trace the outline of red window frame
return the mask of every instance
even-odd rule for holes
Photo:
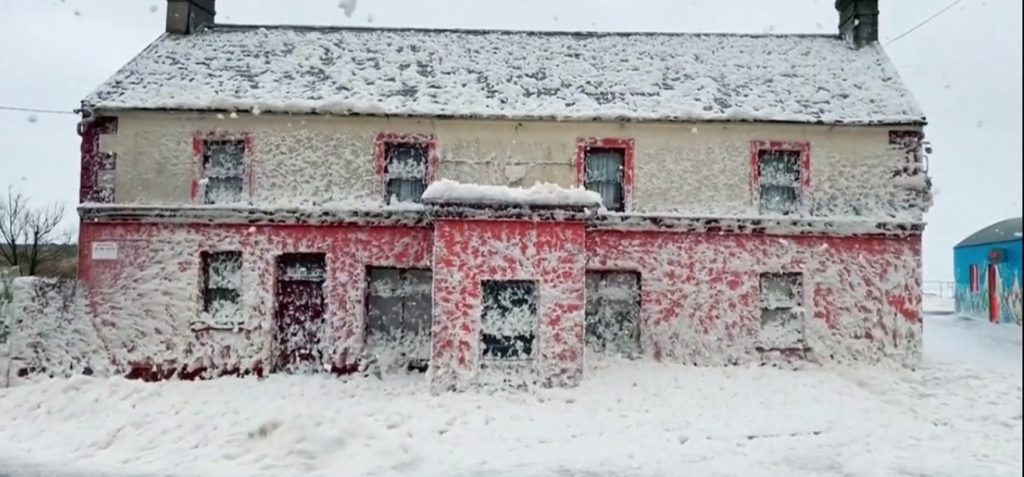
[[[753,140],[751,144],[751,193],[752,203],[756,205],[760,204],[760,188],[761,176],[759,156],[762,151],[798,151],[800,155],[799,169],[800,175],[800,185],[797,200],[797,206],[799,210],[806,205],[805,201],[810,189],[811,181],[811,154],[810,143],[805,141]]]
[[[192,178],[190,195],[193,204],[202,204],[202,189],[199,184],[203,176],[203,166],[206,141],[243,141],[244,145],[243,168],[243,197],[251,200],[253,193],[252,183],[253,171],[254,138],[252,132],[233,132],[214,131],[210,132],[196,132],[193,136]]]
[[[969,291],[972,293],[979,293],[981,288],[980,287],[980,268],[977,264],[973,264],[969,266]]]
[[[623,151],[624,159],[623,184],[623,211],[632,211],[633,201],[635,158],[635,140],[631,138],[608,138],[590,137],[588,138],[577,138],[576,149],[576,187],[585,187],[586,181],[586,162],[587,152],[591,149],[619,149]]]
[[[439,158],[437,151],[437,139],[433,134],[411,133],[379,132],[374,139],[374,167],[378,182],[380,196],[387,202],[387,181],[386,172],[387,162],[386,151],[388,145],[397,144],[425,144],[428,150],[427,165],[424,180],[427,185],[434,182],[438,166]]]

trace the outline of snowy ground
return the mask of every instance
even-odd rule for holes
[[[949,314],[926,319],[926,363],[920,371],[861,369],[694,368],[646,362],[596,366],[579,388],[431,396],[419,376],[387,379],[273,376],[265,381],[232,379],[154,384],[84,378],[35,382],[0,391],[0,476],[73,475],[241,475],[578,476],[777,475],[800,476],[1020,476],[1022,467],[1021,328],[963,320]]]

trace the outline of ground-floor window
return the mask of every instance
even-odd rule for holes
[[[586,302],[585,309],[586,331],[586,343],[588,350],[598,353],[634,357],[640,355],[640,329],[639,325],[640,295],[640,274],[633,272],[609,271],[586,272]]]
[[[373,361],[382,366],[389,367],[398,366],[421,370],[425,370],[430,359],[431,347],[432,285],[432,275],[430,269],[409,269],[370,267],[368,271],[366,339],[367,349]]]
[[[482,355],[486,358],[505,360],[519,360],[531,358],[534,350],[535,333],[537,328],[537,291],[536,282],[521,280],[508,281],[482,281],[483,302],[481,322]]]
[[[762,273],[760,279],[761,311],[760,315],[761,327],[759,335],[759,345],[766,349],[803,349],[804,339],[803,279],[801,273]]]
[[[233,326],[238,324],[243,320],[240,308],[240,293],[242,286],[241,274],[242,270],[242,253],[237,251],[220,251],[201,253],[203,292],[203,310],[206,315],[205,321],[217,326]]]

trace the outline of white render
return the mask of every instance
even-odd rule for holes
[[[846,217],[873,220],[920,221],[926,204],[911,209],[895,210],[891,201],[923,187],[920,183],[895,180],[891,175],[905,156],[888,142],[890,129],[919,130],[918,126],[833,126],[757,123],[666,123],[472,120],[234,114],[187,112],[110,111],[118,117],[118,133],[101,136],[100,149],[117,155],[115,202],[127,204],[180,205],[192,203],[191,188],[196,175],[192,144],[195,134],[216,133],[230,137],[251,137],[253,148],[250,160],[251,205],[266,207],[325,204],[354,201],[381,206],[385,197],[374,168],[374,139],[379,132],[431,134],[437,139],[438,169],[435,179],[450,179],[458,182],[521,187],[543,182],[575,188],[577,143],[580,138],[634,139],[636,164],[631,212],[707,216],[752,217],[760,213],[751,188],[751,141],[807,141],[810,146],[810,187],[806,199],[806,214],[817,217]]]
[[[525,119],[570,119],[699,121],[769,121],[838,124],[922,124],[925,117],[879,45],[854,48],[837,35],[770,35],[471,31],[218,25],[190,35],[163,35],[83,101],[86,108],[107,109],[237,110],[263,112]]]

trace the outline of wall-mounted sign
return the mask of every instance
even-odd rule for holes
[[[118,246],[116,242],[92,242],[91,253],[92,260],[118,260]]]
[[[1005,252],[1003,249],[996,248],[989,250],[989,262],[994,263],[998,263],[1002,262],[1005,258]]]

